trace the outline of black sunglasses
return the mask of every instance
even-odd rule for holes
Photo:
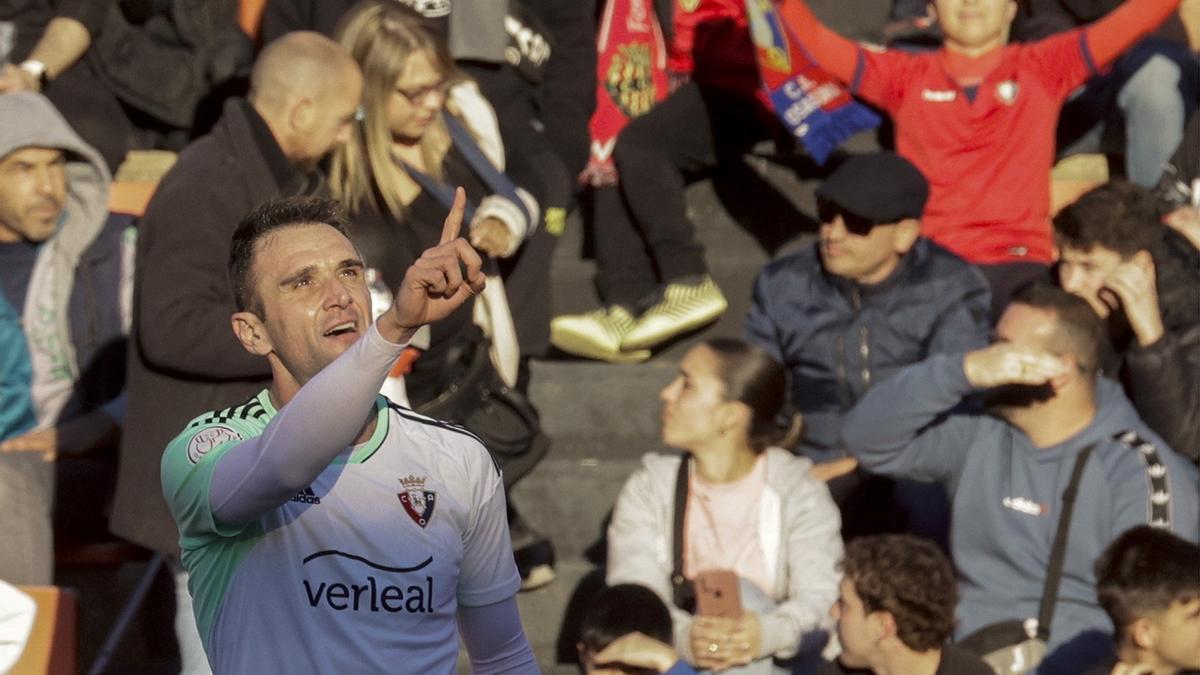
[[[819,222],[824,223],[831,223],[837,216],[841,216],[845,227],[851,234],[862,236],[869,234],[872,228],[882,223],[852,213],[835,203],[827,200],[818,200],[817,206]]]

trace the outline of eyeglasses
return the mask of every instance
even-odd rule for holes
[[[451,81],[443,80],[437,83],[416,89],[408,90],[397,88],[396,92],[404,97],[414,104],[426,101],[432,95],[436,93],[439,97],[445,96],[452,85]]]
[[[817,205],[818,209],[818,217],[821,224],[831,223],[840,215],[847,231],[858,236],[865,236],[870,233],[872,228],[881,224],[874,220],[856,215],[837,204],[826,200],[819,200]]]

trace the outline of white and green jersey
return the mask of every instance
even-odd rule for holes
[[[289,500],[268,509],[250,522],[228,525],[217,518],[223,507],[214,497],[252,491],[236,481],[271,481],[288,469],[287,453],[279,468],[262,472],[258,455],[247,454],[248,444],[304,446],[308,431],[319,431],[320,421],[288,419],[263,433],[277,413],[266,390],[243,405],[198,417],[168,446],[162,464],[164,493],[181,531],[182,560],[189,573],[197,623],[215,673],[453,672],[459,647],[455,619],[457,606],[486,606],[512,597],[520,585],[508,535],[500,473],[480,441],[465,430],[417,414],[377,397],[375,430],[368,442],[343,449],[316,477]],[[229,453],[237,474],[215,469]],[[332,396],[322,412],[334,416],[340,401]]]

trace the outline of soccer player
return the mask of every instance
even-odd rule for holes
[[[229,272],[238,309],[230,322],[244,349],[268,360],[272,384],[243,405],[197,417],[169,446],[162,460],[163,492],[181,532],[182,560],[189,573],[197,622],[213,672],[452,672],[456,665],[459,626],[476,672],[538,672],[514,601],[520,582],[509,543],[501,476],[481,442],[466,430],[415,414],[376,395],[392,364],[419,326],[444,318],[484,287],[480,258],[459,234],[466,194],[459,189],[438,246],[427,250],[407,271],[392,306],[373,324],[362,258],[345,235],[347,220],[333,201],[296,197],[259,206],[242,221],[233,237]]]

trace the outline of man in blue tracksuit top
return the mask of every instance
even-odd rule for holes
[[[1171,450],[1142,422],[1117,385],[1099,376],[1096,365],[1104,327],[1085,301],[1043,283],[1019,292],[1000,319],[992,346],[960,356],[942,355],[912,366],[871,389],[846,419],[843,431],[847,445],[866,469],[890,476],[943,483],[952,502],[951,549],[959,577],[958,639],[994,622],[1036,617],[1062,500],[1077,455],[1088,446],[1095,446],[1081,479],[1069,531],[1063,573],[1049,641],[1049,654],[1039,673],[1079,673],[1108,654],[1111,626],[1095,597],[1092,564],[1106,545],[1126,529],[1145,522],[1169,529],[1190,540],[1200,539],[1200,479],[1194,466]],[[986,413],[968,413],[960,405],[963,399],[983,389]]]

